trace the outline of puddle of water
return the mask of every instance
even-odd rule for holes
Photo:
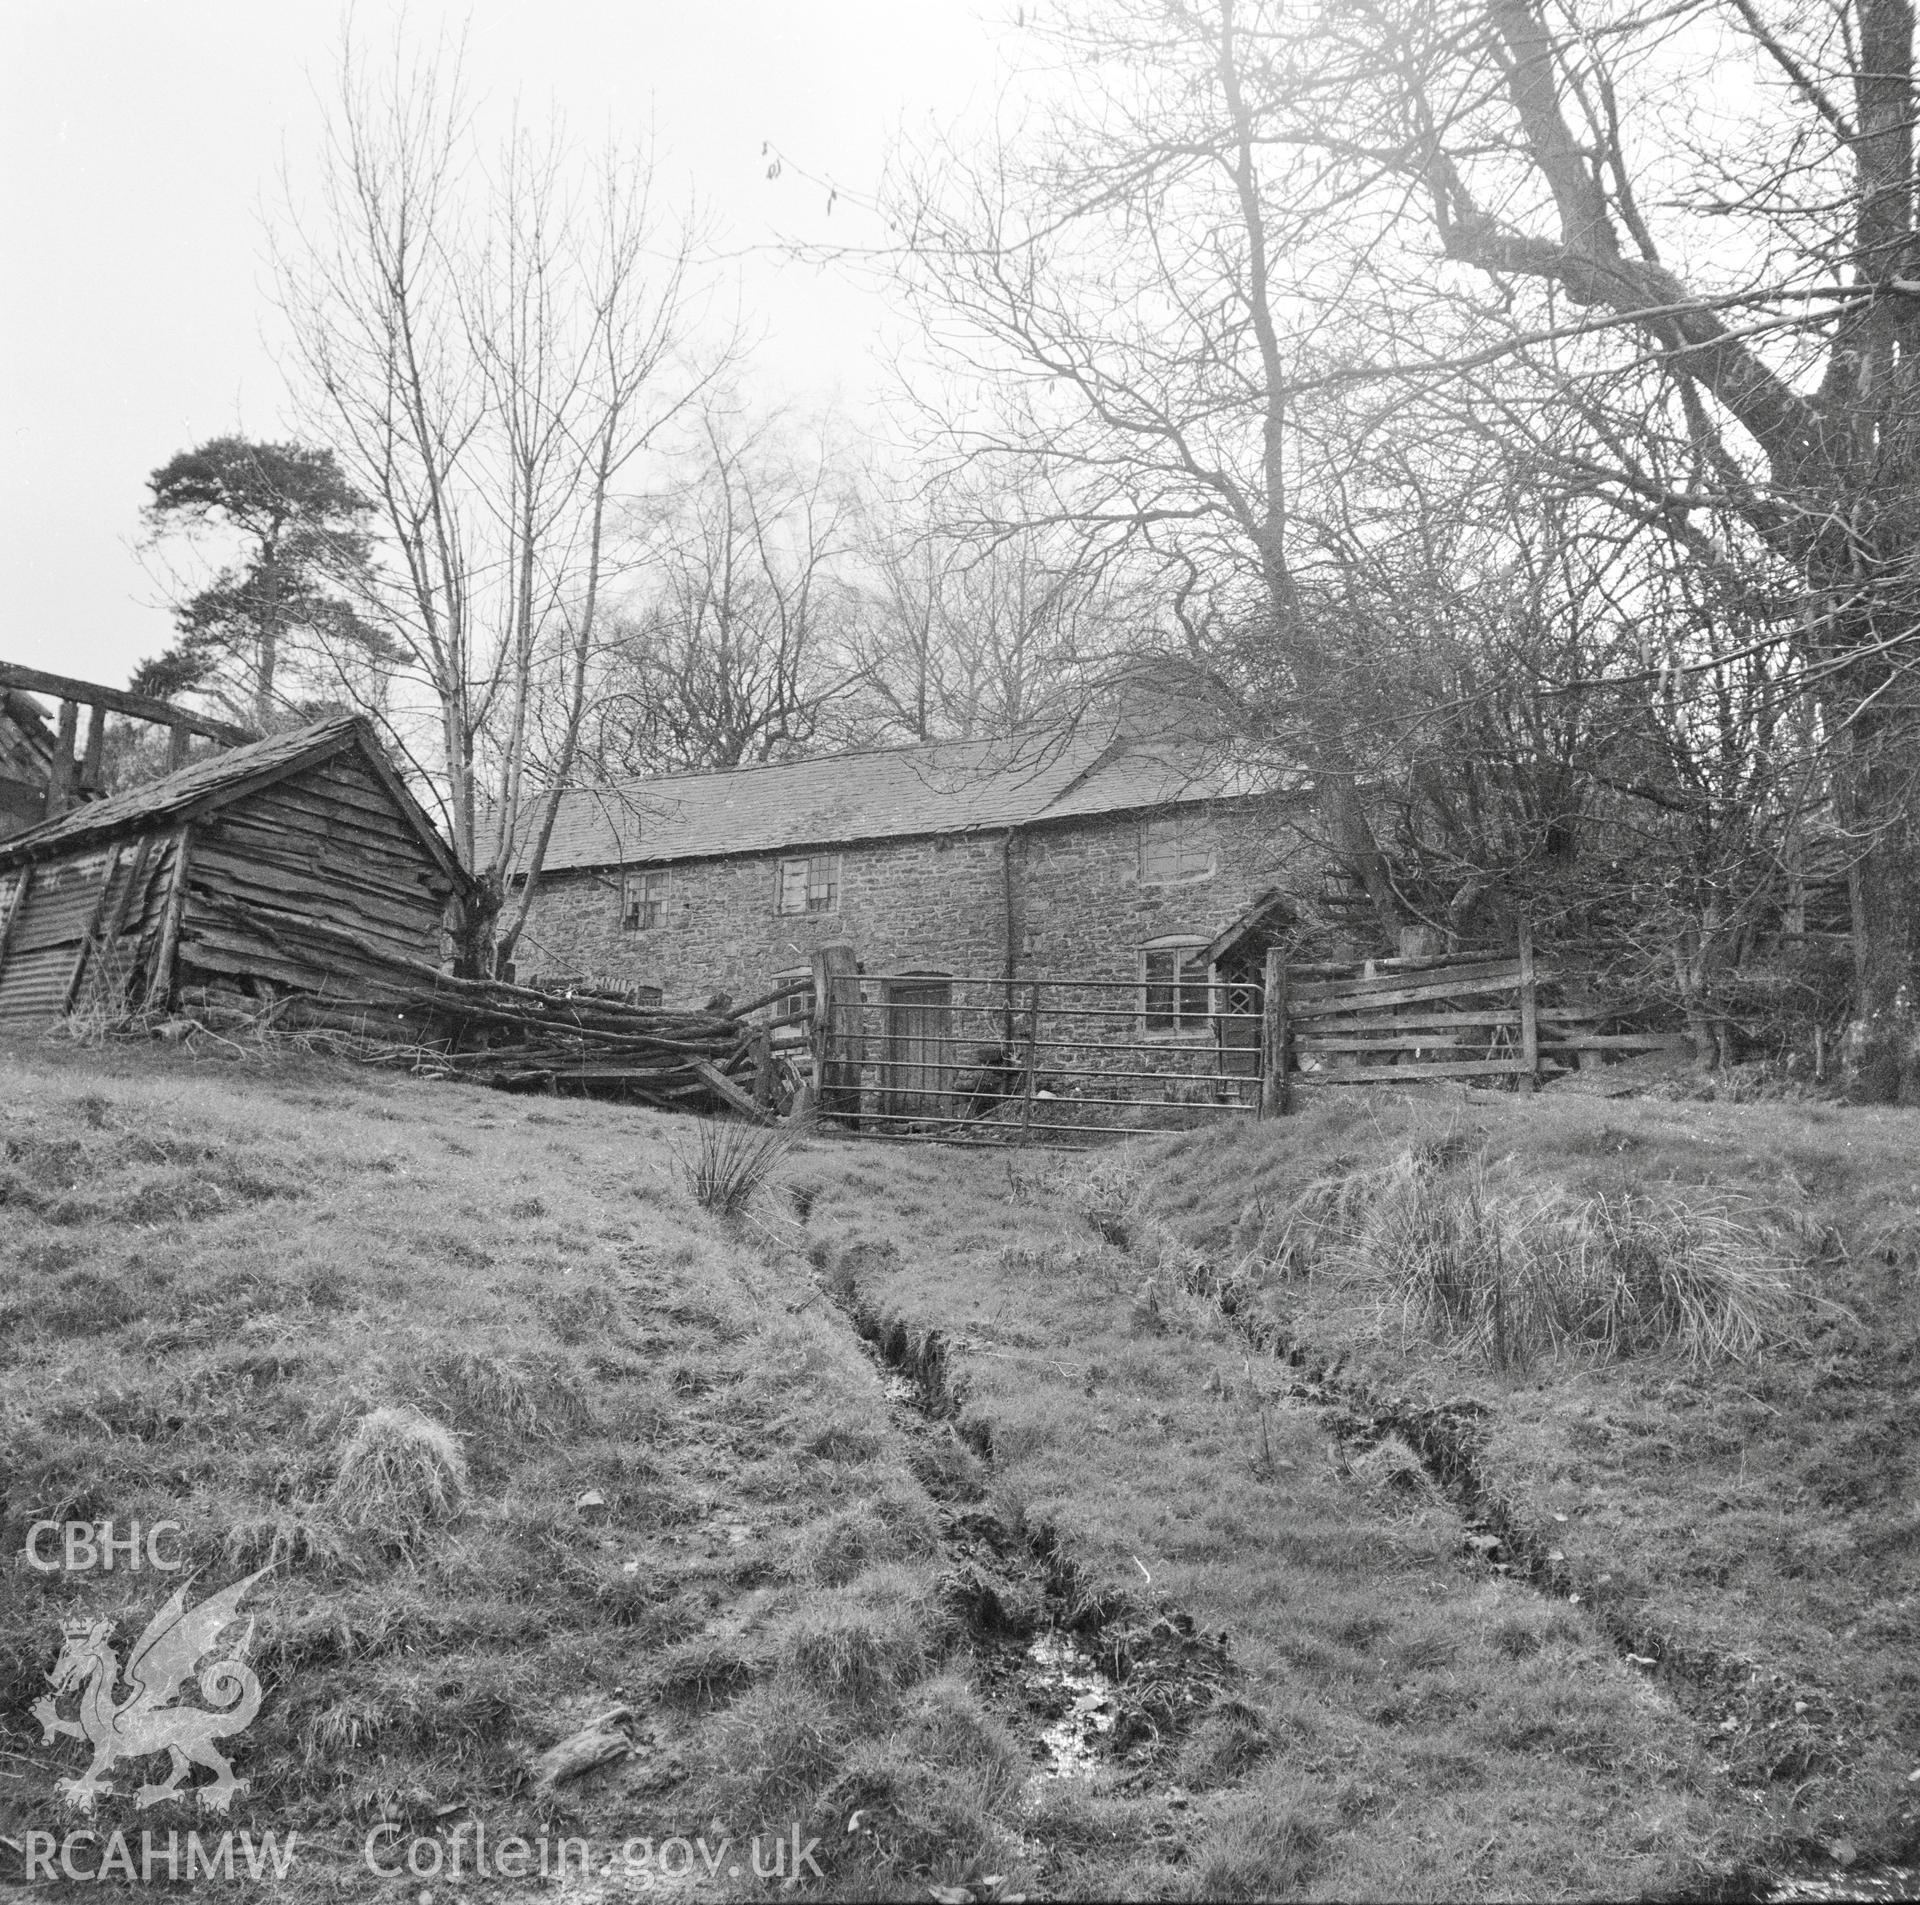
[[[1038,1635],[1026,1650],[1028,1666],[1021,1678],[1032,1702],[1046,1709],[1055,1708],[1064,1696],[1066,1710],[1040,1733],[1040,1746],[1046,1757],[1045,1776],[1055,1778],[1090,1776],[1099,1758],[1102,1737],[1112,1732],[1116,1718],[1114,1682],[1097,1668],[1066,1637],[1051,1632]]]

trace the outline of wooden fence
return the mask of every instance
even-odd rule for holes
[[[1268,952],[1264,977],[1261,1114],[1284,1114],[1296,1088],[1441,1079],[1513,1082],[1520,1091],[1533,1091],[1543,1079],[1635,1052],[1688,1049],[1686,1035],[1670,1031],[1606,1031],[1601,1028],[1619,1017],[1582,1002],[1580,978],[1537,965],[1529,931],[1523,922],[1511,959],[1480,952],[1368,962],[1361,967],[1290,966],[1279,950]]]

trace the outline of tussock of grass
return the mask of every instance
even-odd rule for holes
[[[926,1610],[913,1600],[875,1606],[865,1599],[817,1604],[787,1630],[780,1644],[780,1664],[796,1682],[813,1690],[833,1706],[860,1707],[889,1699],[902,1687],[923,1676],[928,1657]]]
[[[447,1346],[430,1358],[422,1375],[429,1390],[444,1399],[453,1417],[474,1428],[483,1427],[515,1437],[530,1437],[542,1423],[535,1385],[526,1373],[498,1355],[481,1355],[469,1349]],[[562,1389],[568,1405],[560,1419],[577,1421],[580,1410],[577,1394]]]
[[[845,1586],[875,1564],[926,1557],[937,1550],[937,1539],[921,1505],[878,1498],[865,1500],[820,1518],[807,1529],[796,1553],[796,1567],[808,1578],[830,1587]]]
[[[720,1118],[703,1121],[691,1154],[678,1158],[683,1179],[698,1205],[715,1215],[729,1219],[744,1212],[760,1187],[792,1148],[795,1136],[789,1129],[752,1124],[744,1119]]]
[[[228,1530],[222,1543],[223,1559],[234,1571],[250,1573],[262,1567],[292,1565],[316,1574],[325,1574],[344,1562],[347,1552],[339,1530],[321,1518],[292,1513],[278,1513],[236,1520]]]
[[[1351,1286],[1376,1289],[1380,1314],[1397,1318],[1402,1332],[1454,1343],[1501,1372],[1524,1370],[1545,1355],[1617,1359],[1672,1349],[1690,1366],[1749,1360],[1800,1341],[1807,1307],[1792,1266],[1769,1243],[1767,1218],[1757,1205],[1740,1213],[1726,1198],[1628,1187],[1582,1191],[1561,1183],[1495,1182],[1486,1157],[1466,1135],[1450,1130],[1403,1145],[1369,1166],[1339,1155],[1289,1197],[1249,1199],[1230,1235],[1240,1281],[1275,1285],[1333,1273]]]
[[[1419,1509],[1440,1501],[1440,1491],[1416,1453],[1397,1435],[1389,1433],[1353,1461],[1350,1469],[1355,1480],[1392,1508]]]
[[[1212,1821],[1204,1858],[1194,1876],[1195,1896],[1210,1900],[1259,1900],[1296,1895],[1310,1883],[1323,1864],[1328,1834],[1327,1823],[1297,1802],[1276,1801],[1276,1796],[1264,1792],[1231,1801]]]
[[[891,1732],[858,1748],[815,1816],[849,1831],[866,1880],[849,1888],[852,1896],[928,1895],[934,1887],[992,1897],[986,1876],[1016,1872],[1031,1854],[1010,1826],[1027,1766],[1016,1745],[961,1678],[945,1675],[920,1683],[903,1702]]]
[[[1449,1168],[1409,1149],[1371,1177],[1369,1198],[1348,1208],[1344,1257],[1350,1273],[1382,1279],[1386,1302],[1414,1330],[1465,1344],[1497,1370],[1525,1369],[1543,1354],[1566,1352],[1616,1358],[1672,1348],[1691,1365],[1751,1358],[1792,1338],[1796,1297],[1790,1268],[1768,1256],[1756,1230],[1723,1209],[1633,1191],[1576,1198],[1556,1187],[1521,1195],[1495,1191],[1477,1157]]]
[[[749,1691],[716,1720],[707,1738],[706,1772],[718,1805],[734,1817],[760,1819],[791,1817],[835,1779],[845,1765],[849,1744],[847,1729],[819,1692],[783,1679]]]
[[[466,1459],[450,1430],[415,1408],[403,1405],[379,1407],[360,1419],[343,1443],[326,1503],[350,1529],[389,1536],[409,1545],[420,1538],[428,1527],[450,1521],[459,1513],[467,1492]]]

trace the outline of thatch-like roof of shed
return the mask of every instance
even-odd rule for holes
[[[207,757],[164,777],[79,806],[56,819],[0,842],[0,869],[55,857],[94,841],[181,824],[218,811],[257,791],[345,753],[359,755],[393,800],[397,813],[450,878],[461,884],[466,880],[441,836],[384,757],[372,725],[364,716],[342,714]]]

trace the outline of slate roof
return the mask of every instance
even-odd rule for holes
[[[218,752],[164,777],[79,806],[51,821],[0,842],[0,868],[28,859],[44,859],[84,843],[125,832],[140,832],[222,807],[254,787],[267,785],[350,748],[358,748],[394,797],[397,807],[449,871],[455,870],[451,855],[428,819],[385,761],[370,723],[362,716],[343,713],[252,743]]]
[[[1189,748],[1127,746],[1105,728],[1031,736],[1014,741],[940,742],[694,775],[664,777],[569,791],[563,798],[544,863],[546,871],[619,864],[646,865],[794,848],[834,846],[895,838],[969,833],[1247,794],[1258,790],[1247,774]]]

